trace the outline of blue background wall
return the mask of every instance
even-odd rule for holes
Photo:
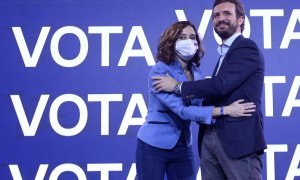
[[[194,0],[188,1],[171,0],[165,1],[150,1],[130,0],[126,1],[66,0],[39,1],[35,0],[1,0],[0,5],[0,73],[0,179],[75,179],[135,179],[135,158],[136,134],[145,117],[147,108],[147,80],[148,72],[154,63],[157,43],[161,32],[172,23],[186,18],[195,24],[203,38],[206,54],[202,61],[202,69],[206,75],[210,76],[217,60],[217,40],[214,36],[210,15],[213,1]],[[300,96],[298,92],[300,85],[299,62],[300,50],[300,3],[291,0],[253,1],[244,1],[248,21],[244,35],[255,40],[265,55],[266,71],[264,94],[262,98],[265,116],[265,135],[269,147],[264,156],[263,179],[300,179],[300,146],[299,142],[300,132]],[[194,123],[194,142],[197,141],[197,128]],[[194,149],[198,166],[199,161],[195,142]]]

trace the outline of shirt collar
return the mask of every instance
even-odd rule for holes
[[[229,48],[235,39],[240,35],[242,34],[240,33],[236,33],[234,34],[222,44],[218,46],[217,50],[220,55],[222,55],[226,54]]]
[[[234,40],[240,35],[242,34],[240,33],[236,33],[234,34],[228,39],[222,44],[224,44],[230,47]]]

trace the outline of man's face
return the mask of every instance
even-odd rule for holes
[[[236,9],[235,4],[226,2],[224,3],[218,4],[213,10],[213,19],[214,29],[219,36],[224,41],[230,37],[232,35],[237,32],[241,32],[240,24],[241,25],[243,21],[243,18],[241,17],[237,18],[236,16],[235,7]]]

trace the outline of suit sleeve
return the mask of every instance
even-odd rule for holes
[[[249,39],[243,39],[227,54],[225,58],[219,71],[217,76],[213,76],[212,78],[195,81],[184,82],[181,87],[181,93],[183,100],[186,100],[196,98],[208,98],[212,97],[225,96],[244,82],[259,68],[262,62],[262,58],[260,54],[259,49],[253,41]]]
[[[206,124],[211,124],[212,115],[213,111],[213,106],[209,106],[205,107],[201,106],[186,106],[181,97],[177,94],[165,92],[156,92],[152,85],[153,79],[152,81],[151,77],[161,75],[165,75],[168,73],[171,77],[172,75],[171,69],[166,66],[167,67],[162,67],[154,66],[150,72],[149,75],[149,82],[148,86],[149,88],[150,94],[154,96],[165,108],[174,113],[178,116],[183,120],[193,121],[200,122]]]

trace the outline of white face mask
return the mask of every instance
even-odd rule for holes
[[[181,40],[177,41],[175,46],[176,52],[177,55],[184,60],[189,61],[187,60],[191,60],[194,56],[198,49],[198,47],[197,42],[190,39],[184,39],[186,40]]]

